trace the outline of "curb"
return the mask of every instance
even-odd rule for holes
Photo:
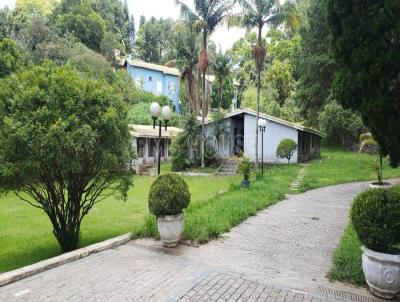
[[[76,260],[89,256],[90,254],[102,252],[102,251],[122,245],[128,242],[132,239],[132,235],[129,233],[95,244],[70,252],[33,264],[25,267],[1,274],[0,275],[0,287],[4,286],[31,276],[51,269]]]

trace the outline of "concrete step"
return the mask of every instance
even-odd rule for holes
[[[232,172],[218,172],[217,175],[220,176],[233,176],[236,174]]]

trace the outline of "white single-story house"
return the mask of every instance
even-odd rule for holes
[[[132,139],[132,144],[133,148],[136,153],[137,157],[134,163],[135,169],[139,171],[141,166],[150,167],[154,165],[157,161],[157,145],[159,138],[159,126],[157,125],[154,130],[152,125],[133,125],[129,125],[130,132]],[[182,130],[182,129],[176,127],[172,127],[168,126],[167,131],[162,126],[160,146],[161,158],[161,162],[168,161],[169,157],[169,151],[171,139],[177,136]]]
[[[268,122],[264,134],[264,144],[263,148],[264,162],[271,163],[287,163],[286,159],[277,158],[276,151],[279,144],[282,140],[288,138],[296,142],[298,146],[297,150],[293,156],[292,163],[303,162],[320,157],[320,152],[321,140],[325,135],[318,131],[304,126],[300,124],[289,122],[266,114],[260,113],[260,119],[264,119]],[[250,109],[245,108],[243,109],[237,109],[225,115],[224,133],[219,139],[219,144],[217,150],[219,157],[224,159],[243,154],[251,160],[255,162],[255,143],[257,122],[256,121],[256,112]],[[208,142],[213,140],[211,138],[214,133],[212,120],[207,120],[205,130]],[[262,133],[259,131],[259,160],[261,160],[262,144]]]

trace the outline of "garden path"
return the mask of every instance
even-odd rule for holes
[[[169,250],[162,247],[160,242],[148,239],[132,241],[120,247],[95,254],[0,288],[0,301],[201,301],[272,301],[287,302],[314,301],[347,301],[370,302],[377,301],[365,289],[361,289],[339,283],[330,283],[326,276],[331,264],[332,253],[337,245],[348,220],[348,211],[353,197],[359,192],[367,188],[368,182],[362,182],[321,188],[301,194],[293,195],[250,218],[219,239],[198,247],[182,246]]]

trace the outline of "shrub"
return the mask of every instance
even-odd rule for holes
[[[188,158],[188,149],[186,139],[184,135],[180,134],[172,141],[171,148],[171,170],[175,172],[178,171],[185,171],[190,164],[190,160]]]
[[[244,180],[248,181],[250,177],[251,171],[251,167],[252,165],[249,159],[247,158],[243,158],[239,165],[238,169],[240,173],[242,173],[244,177]]]
[[[173,174],[166,174],[158,177],[156,181],[152,185],[150,189],[148,203],[149,201],[149,209],[151,213],[158,217],[169,215],[177,215],[181,213],[183,209],[187,208],[189,204],[190,200],[190,195],[187,184],[180,176]]]
[[[290,139],[283,139],[279,144],[277,148],[276,155],[279,158],[285,158],[289,161],[287,162],[290,163],[290,160],[294,154],[297,148],[297,143]]]
[[[395,245],[400,243],[400,193],[395,191],[371,189],[360,194],[355,198],[350,212],[351,220],[360,242],[368,248],[377,252],[390,253],[395,251]]]

